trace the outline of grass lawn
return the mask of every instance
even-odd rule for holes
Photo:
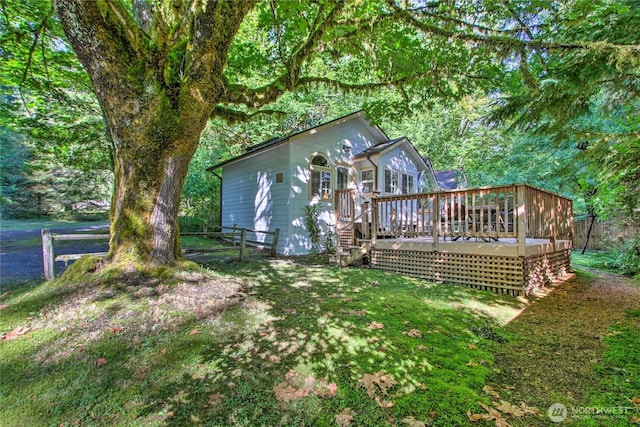
[[[491,378],[517,366],[496,366],[495,354],[526,345],[527,330],[518,327],[518,318],[505,327],[526,306],[521,300],[453,285],[439,285],[368,269],[338,269],[315,263],[321,256],[305,263],[283,259],[242,263],[228,259],[215,265],[215,271],[202,268],[166,272],[154,278],[136,273],[96,272],[89,283],[71,271],[63,278],[28,289],[16,289],[2,295],[0,305],[0,371],[0,418],[3,426],[41,425],[46,426],[179,426],[183,425],[238,426],[304,425],[323,426],[499,426],[550,425],[545,407],[533,408],[534,394],[529,401],[506,387],[502,391]],[[585,405],[611,405],[623,396],[638,396],[639,313],[630,310],[624,320],[610,329],[603,356],[595,367],[597,380],[589,384]],[[593,417],[584,420],[585,425],[602,425]],[[527,384],[507,383],[525,389]]]
[[[455,286],[440,286],[370,270],[340,269],[275,260],[270,262],[248,263],[229,262],[217,266],[216,272],[205,270],[171,273],[162,279],[129,275],[102,276],[87,285],[70,276],[31,289],[3,294],[0,332],[18,335],[13,339],[0,341],[0,403],[3,425],[70,425],[350,425],[468,425],[470,414],[487,414],[478,402],[491,404],[491,396],[482,388],[493,367],[492,352],[502,337],[486,334],[519,311],[521,304],[517,300]]]

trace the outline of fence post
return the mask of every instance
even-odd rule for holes
[[[272,243],[271,252],[271,257],[276,257],[277,253],[277,248],[279,237],[280,228],[275,228],[274,235]]]
[[[241,236],[239,254],[240,261],[244,261],[245,256],[246,244],[246,229],[242,227],[241,232]]]
[[[45,280],[49,280],[54,279],[56,275],[55,254],[53,244],[53,237],[49,229],[41,229],[42,242],[42,246],[43,260]]]
[[[236,246],[236,234],[238,229],[238,225],[236,224],[234,224],[232,234],[232,242],[233,246]]]

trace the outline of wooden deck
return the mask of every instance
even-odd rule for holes
[[[522,184],[517,185],[432,193],[380,197],[372,199],[370,210],[367,205],[356,215],[354,206],[346,204],[344,193],[336,201],[336,219],[346,225],[349,218],[354,218],[351,224],[353,232],[350,236],[342,227],[340,234],[341,245],[359,243],[358,237],[366,238],[371,268],[442,282],[458,283],[516,296],[529,293],[569,273],[572,244],[572,205],[570,199]]]

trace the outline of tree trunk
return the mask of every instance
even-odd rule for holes
[[[591,220],[589,225],[586,237],[583,247],[580,254],[584,255],[588,246],[594,222],[595,222],[596,217],[595,213],[590,216]]]
[[[111,210],[111,228],[110,255],[114,260],[142,264],[170,265],[180,258],[178,219],[182,187],[201,134],[214,107],[225,90],[224,70],[229,47],[244,17],[253,6],[253,1],[208,1],[181,11],[193,15],[171,22],[173,15],[159,6],[146,10],[146,14],[153,12],[153,28],[137,23],[133,13],[124,2],[105,0],[54,0],[56,11],[75,52],[91,78],[93,88],[102,108],[109,133],[113,141],[115,186]],[[169,32],[181,27],[182,31],[175,34]]]

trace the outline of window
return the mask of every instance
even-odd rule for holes
[[[414,188],[415,178],[413,175],[390,170],[385,170],[385,193],[392,194],[410,194],[414,192]]]
[[[402,194],[409,194],[413,193],[414,189],[414,177],[413,175],[405,174],[401,174],[402,180]]]
[[[367,170],[361,170],[361,193],[373,193],[374,187],[374,170],[371,169]]]
[[[349,168],[341,166],[340,166],[336,168],[337,189],[347,189],[349,186]]]
[[[330,200],[332,196],[331,185],[331,175],[332,175],[327,158],[322,155],[315,155],[310,162],[310,199],[325,199]]]
[[[394,171],[390,170],[385,170],[385,193],[392,194],[396,194],[398,190],[398,173]]]

